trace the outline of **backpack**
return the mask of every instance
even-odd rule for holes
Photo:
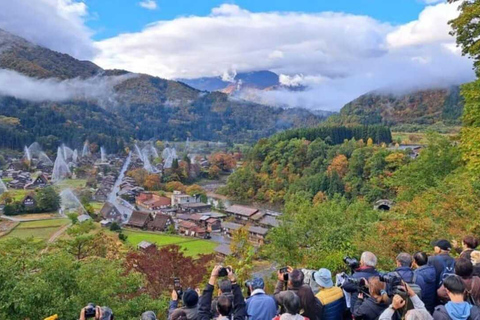
[[[408,285],[415,293],[421,300],[422,296],[422,290],[420,286],[416,283],[417,277],[417,275],[414,271],[412,281],[410,282],[405,281],[398,272],[395,272],[396,276],[400,278],[408,284]]]
[[[473,287],[474,289],[475,284],[474,280],[472,281],[471,290],[467,290],[466,288],[465,295],[465,301],[474,306],[478,306],[480,305],[478,301],[473,297],[472,293]]]
[[[441,273],[440,274],[438,287],[440,287],[443,283],[446,277],[450,276],[451,275],[455,275],[454,269],[455,267],[455,260],[451,260],[449,264],[446,260],[442,259],[443,267],[443,269]]]

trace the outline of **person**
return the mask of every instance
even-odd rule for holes
[[[385,283],[381,282],[378,276],[373,276],[368,281],[368,285],[370,297],[365,298],[363,293],[359,293],[353,309],[352,313],[355,318],[359,318],[365,320],[375,320],[389,307],[388,303],[389,299],[387,294],[385,290],[386,288]]]
[[[473,265],[473,275],[476,276],[480,276],[480,251],[474,250],[476,251],[471,252],[471,261]]]
[[[344,295],[342,289],[333,285],[332,275],[329,269],[322,268],[315,272],[313,278],[314,276],[315,281],[319,287],[319,291],[316,296],[319,300],[321,304],[322,308],[322,313],[321,320],[332,320],[341,319],[346,308],[346,304]]]
[[[246,305],[248,318],[251,320],[271,320],[276,316],[277,312],[277,306],[274,298],[266,294],[264,290],[264,282],[262,278],[256,277],[251,282],[250,286],[250,290],[251,294],[249,299],[247,300]]]
[[[233,302],[232,285],[229,279],[222,279],[219,283],[218,288],[219,286],[218,292],[218,296],[225,295],[231,298]],[[218,301],[218,297],[215,297],[212,302],[212,305],[211,310],[213,318],[217,318],[218,317],[217,306]]]
[[[464,283],[466,290],[473,300],[479,303],[480,301],[480,278],[476,276],[472,276],[473,270],[473,266],[470,260],[464,258],[460,258],[456,260],[455,270],[455,274],[461,278]],[[437,292],[440,301],[445,302],[449,301],[449,297],[446,289],[444,285],[442,285]]]
[[[152,311],[147,311],[141,314],[141,320],[157,320],[156,314]],[[186,320],[186,315],[184,311],[180,309],[174,311],[179,311],[184,313],[185,315],[185,320]],[[175,317],[175,319],[172,313],[172,319],[175,320],[179,320],[178,317]],[[177,313],[178,315],[178,312]]]
[[[188,320],[198,320],[199,314],[198,307],[199,295],[195,290],[191,289],[187,289],[183,294],[182,300],[183,302],[183,307],[181,308],[186,314]],[[170,304],[169,309],[169,315],[168,319],[171,320],[171,315],[178,307],[178,295],[175,289],[172,292]]]
[[[454,246],[458,254],[459,253],[460,254],[459,258],[465,258],[470,260],[471,258],[471,253],[477,248],[478,244],[478,240],[475,236],[467,235],[469,236],[465,236],[462,240],[462,246],[461,248],[457,247],[456,242],[455,240]]]
[[[114,320],[114,316],[113,312],[110,308],[105,306],[101,307],[96,305],[95,310],[96,310],[95,315],[95,320]],[[87,319],[85,313],[87,307],[81,309],[79,320],[85,320]]]
[[[406,289],[410,300],[412,301],[414,309],[408,310],[405,315],[405,320],[418,320],[416,319],[425,320],[429,320],[433,319],[432,317],[426,308],[425,305],[418,296],[407,283],[405,283]],[[380,315],[379,320],[390,320],[395,319],[395,314],[398,313],[402,314],[402,310],[405,308],[406,302],[404,298],[397,294],[393,297],[392,302],[388,308]]]
[[[299,313],[301,309],[301,302],[299,297],[292,291],[287,291],[283,296],[284,301],[285,313],[282,314],[272,319],[275,320],[309,320],[309,318],[307,318],[299,314]]]
[[[288,267],[289,276],[287,281],[284,280],[284,276],[279,270],[277,274],[278,280],[274,293],[274,297],[278,305],[284,308],[284,297],[287,292],[292,291],[300,297],[301,309],[304,310],[303,315],[311,320],[316,320],[321,314],[321,305],[319,300],[314,296],[311,288],[304,284],[304,275],[301,270]]]
[[[371,277],[380,275],[376,269],[377,257],[373,253],[369,252],[363,252],[361,256],[359,269],[358,267],[352,275],[352,278],[359,279],[365,278],[368,281]],[[346,282],[342,287],[345,291],[351,294],[350,304],[350,308],[352,312],[358,295],[358,286],[350,282]]]
[[[176,309],[171,315],[171,320],[187,320],[187,315],[184,310],[180,309]],[[157,320],[156,318],[146,319],[141,318],[143,319],[141,320]]]
[[[219,314],[218,320],[232,319],[237,320],[243,320],[247,317],[245,302],[240,288],[236,281],[236,277],[231,267],[227,267],[228,274],[228,278],[231,282],[232,285],[233,301],[229,297],[222,295],[218,297],[217,310]],[[212,317],[211,310],[212,298],[215,284],[219,276],[219,272],[223,267],[218,265],[213,268],[207,285],[203,292],[199,305],[199,320],[210,320]]]
[[[467,319],[472,320],[480,320],[480,313],[477,307],[473,306],[464,300],[465,284],[459,276],[455,275],[449,275],[444,281],[444,285],[450,301],[445,305],[440,305],[436,307],[433,316],[434,320],[463,320]]]
[[[448,240],[441,239],[434,243],[434,251],[436,255],[429,258],[428,264],[435,268],[436,276],[436,281],[437,289],[442,285],[443,279],[445,274],[449,274],[454,272],[454,268],[455,262],[454,257],[450,256],[450,252],[452,247]]]
[[[414,260],[413,265],[415,269],[414,272],[417,276],[422,276],[424,282],[424,286],[422,289],[422,295],[421,299],[425,305],[425,308],[432,314],[436,305],[435,301],[436,301],[437,290],[436,279],[436,272],[433,266],[428,265],[428,255],[424,252],[416,252],[413,257]]]
[[[422,294],[419,294],[420,297],[423,296],[423,292],[425,289],[425,282],[423,277],[419,273],[415,274],[412,268],[413,260],[412,256],[409,254],[404,252],[397,255],[396,260],[396,264],[397,268],[389,274],[393,275],[398,276],[405,282],[410,284],[415,283],[421,290]]]

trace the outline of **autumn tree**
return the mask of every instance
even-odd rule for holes
[[[158,190],[161,188],[161,180],[159,175],[157,174],[148,174],[143,185],[146,189],[151,191]]]
[[[235,168],[236,166],[236,160],[234,156],[230,154],[224,153],[215,153],[209,157],[209,161],[212,166],[216,166],[222,171],[226,172],[231,170]]]
[[[255,256],[255,247],[250,243],[249,239],[249,235],[248,226],[244,226],[238,230],[233,232],[230,248],[232,255],[226,258],[225,264],[232,266],[236,274],[241,282],[248,280],[251,276],[251,273],[253,269],[253,263]]]
[[[172,181],[165,184],[165,190],[169,192],[178,191],[185,192],[186,188],[181,182],[177,181]]]
[[[204,189],[200,186],[196,184],[192,185],[187,187],[185,192],[189,195],[191,196],[198,195],[205,195],[206,193]]]
[[[127,171],[126,175],[134,179],[137,184],[142,186],[144,185],[148,175],[149,175],[147,171],[146,170],[142,168],[138,168],[133,170]]]
[[[340,178],[343,178],[346,174],[348,170],[348,160],[346,156],[342,154],[341,154],[339,155],[338,155],[334,158],[333,159],[330,165],[327,170],[327,172],[330,176],[333,172],[336,172]]]

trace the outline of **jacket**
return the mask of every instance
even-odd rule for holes
[[[424,288],[422,288],[422,297],[421,299],[425,305],[425,308],[432,314],[436,305],[435,304],[437,292],[436,273],[434,266],[424,265],[415,270],[414,272],[417,276],[422,276],[424,283]]]
[[[286,291],[292,291],[298,295],[299,288],[287,288],[287,290],[283,290],[285,285],[285,281],[278,281],[274,293],[274,298],[278,305],[283,306],[284,295]],[[304,312],[300,314],[312,320],[321,320],[322,306],[318,298],[315,298],[315,306],[309,306],[312,311],[310,312]],[[302,309],[305,310],[307,306],[301,305]],[[312,289],[305,285],[301,285],[308,287],[310,291]],[[299,296],[302,301],[302,296],[299,295]],[[313,290],[312,293],[313,295]]]
[[[390,320],[395,319],[394,317],[396,313],[394,309],[389,307],[380,315],[379,320]],[[412,301],[414,309],[421,310],[427,310],[424,304],[417,295],[414,296],[409,299]]]
[[[391,275],[395,275],[399,274],[403,281],[404,281],[408,283],[412,283],[414,278],[415,273],[414,272],[411,268],[407,267],[399,267],[395,269],[395,271],[390,273]],[[425,289],[425,282],[423,276],[417,273],[416,277],[415,282],[421,289],[422,291],[422,295],[420,296],[423,296],[423,292]]]
[[[264,291],[260,289],[257,289],[252,292],[251,297],[247,300],[246,305],[248,318],[251,320],[271,320],[276,316],[277,312],[277,306],[275,301],[273,297],[266,295]]]
[[[433,315],[434,320],[458,320],[462,318],[452,318],[448,313],[445,306],[441,305],[436,307],[434,312]],[[471,320],[480,320],[480,313],[478,308],[474,306],[470,311],[470,316],[466,319]]]
[[[428,264],[429,265],[435,267],[437,290],[440,286],[440,278],[442,273],[444,269],[445,264],[444,262],[445,260],[446,264],[450,264],[455,261],[453,257],[452,257],[448,254],[440,254],[438,255],[429,257]]]
[[[462,278],[462,279],[465,284],[466,290],[470,293],[472,297],[475,301],[480,302],[480,278],[475,276],[476,277],[472,277]],[[443,285],[437,290],[437,292],[438,296],[441,301],[445,302],[450,300],[447,294],[446,290]]]
[[[388,304],[382,302],[378,304],[375,299],[370,297],[366,299],[358,299],[358,297],[354,306],[353,315],[356,319],[369,320],[375,320],[388,308]]]
[[[294,315],[288,314],[289,313],[284,313],[284,314],[276,316],[273,320],[309,320],[309,319],[298,314]]]
[[[187,307],[185,306],[181,308],[186,314],[188,320],[199,320],[199,316],[198,305],[197,306],[191,307]],[[174,300],[170,301],[170,302],[168,314],[168,319],[170,319],[172,314],[174,310],[178,308],[178,301],[172,301]]]
[[[371,267],[361,267],[357,269],[356,269],[352,276],[351,277],[356,279],[360,279],[364,278],[368,280],[369,279],[374,276],[378,276],[379,274],[377,270],[375,268]],[[346,282],[342,287],[346,292],[351,293],[350,305],[350,309],[352,312],[356,302],[358,294],[358,288],[355,284],[348,282]]]
[[[330,288],[321,288],[316,296],[319,300],[323,307],[321,319],[324,320],[334,320],[341,319],[344,312],[346,308],[346,304],[343,292],[341,288],[335,286]]]
[[[198,320],[208,320],[212,319],[211,311],[212,297],[213,296],[214,286],[207,284],[199,301],[199,306],[198,310],[199,318]],[[240,288],[237,284],[232,285],[233,299],[233,303],[234,307],[232,315],[229,319],[238,320],[245,320],[246,315],[247,317],[245,302]],[[227,319],[226,317],[220,317],[217,319]]]

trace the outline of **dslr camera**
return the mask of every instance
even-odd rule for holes
[[[354,278],[350,276],[345,273],[342,273],[337,275],[343,282],[344,283],[351,283],[355,285],[358,289],[358,291],[368,295],[369,294],[369,290],[365,281],[365,279],[362,279]]]
[[[283,267],[279,269],[279,271],[282,275],[283,273],[283,279],[284,281],[288,281],[289,279],[288,267]]]
[[[252,280],[248,280],[244,282],[244,284],[247,290],[247,297],[250,297],[251,296],[251,292]]]
[[[179,300],[182,300],[183,296],[183,291],[180,280],[179,278],[175,277],[174,280],[174,289],[176,292]]]
[[[360,264],[358,260],[356,258],[352,258],[348,256],[347,256],[343,258],[344,263],[349,267],[352,273],[358,268],[359,268]]]
[[[223,267],[219,270],[218,275],[220,277],[224,277],[228,276],[228,272],[230,271],[230,272],[234,271],[230,268],[228,267]]]
[[[85,308],[85,318],[95,318],[96,316],[96,305],[92,303],[89,303]]]
[[[407,295],[406,289],[404,285],[402,283],[402,279],[399,277],[395,275],[389,274],[384,274],[379,276],[379,280],[385,283],[386,283],[387,293],[389,297],[393,297],[396,294],[400,295],[401,297],[405,299]]]

